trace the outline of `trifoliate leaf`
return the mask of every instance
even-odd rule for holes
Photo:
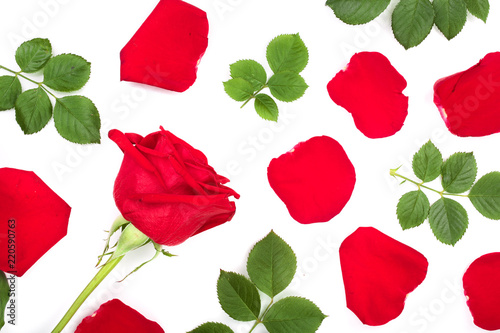
[[[271,69],[275,73],[286,71],[290,71],[298,74],[305,68],[308,62],[308,51],[304,43],[298,34],[283,34],[285,35],[280,35],[274,38],[268,45],[266,53],[267,60]]]
[[[203,324],[195,329],[187,333],[234,333],[232,329],[225,325],[220,323],[208,322]]]
[[[368,1],[364,0],[327,0],[326,5],[333,9],[336,16],[345,23],[354,25],[367,23],[367,22],[371,21],[382,13],[386,9],[390,2],[390,0],[372,0]]]
[[[232,318],[241,321],[248,321],[257,320],[260,311],[261,305],[260,297],[257,289],[253,283],[243,276],[232,272],[225,272],[222,269],[217,284],[217,292],[220,304],[223,310]]]
[[[297,261],[294,253],[290,246],[272,231],[267,236],[256,244],[249,254],[247,265],[247,270],[250,278],[255,285],[263,292],[267,295],[272,298],[284,290],[292,281],[296,271],[297,265]]]
[[[500,219],[500,172],[495,171],[487,174],[480,178],[472,188],[468,196],[475,208],[484,216],[491,219],[498,220]]]
[[[16,120],[25,134],[33,134],[43,129],[52,117],[52,104],[47,94],[42,87],[39,87],[34,89],[28,90],[19,95],[15,104]]]
[[[234,78],[227,81],[223,82],[226,93],[233,99],[237,101],[245,101],[251,97],[254,93],[254,89],[251,83],[242,78],[238,77],[239,78]]]
[[[8,301],[9,303],[10,288],[5,273],[2,271],[0,271],[0,330],[2,329],[5,324],[4,317],[5,319],[5,311]]]
[[[444,35],[449,40],[455,37],[462,29],[465,24],[466,20],[467,12],[466,6],[464,0],[433,0],[433,4],[435,15],[435,24]]]
[[[409,229],[421,225],[429,215],[430,204],[426,195],[420,190],[416,191],[409,192],[403,195],[399,201],[397,207],[397,214],[399,222],[403,230]]]
[[[461,204],[451,199],[442,197],[431,206],[429,214],[429,221],[431,229],[438,240],[445,244],[454,245],[462,238],[468,226],[468,218],[467,213]]]
[[[91,100],[83,96],[67,96],[57,100],[54,109],[54,119],[56,128],[60,135],[71,142],[83,144],[96,143],[100,143],[100,121],[99,114],[95,106]]]
[[[284,72],[280,72],[275,74],[269,79],[268,84],[272,95],[279,100],[285,102],[290,102],[298,99],[302,97],[308,87],[304,79],[300,75],[289,71]]]
[[[314,303],[306,299],[297,297],[288,297],[279,301],[272,306],[264,317],[262,321],[269,333],[311,333],[316,332],[319,327],[326,316],[321,311]]]
[[[16,100],[21,93],[22,89],[21,84],[18,78],[13,76],[0,76],[0,111],[8,110],[14,108]]]
[[[31,40],[27,41],[20,45],[16,51],[15,58],[17,63],[23,72],[27,73],[31,73],[36,72],[42,69],[46,64],[52,55],[52,49],[49,39],[36,38]]]
[[[264,67],[257,62],[253,60],[241,60],[230,65],[230,72],[233,79],[237,78],[241,78],[251,83],[254,91],[260,90],[266,83],[267,79],[267,75],[265,71]]]
[[[442,165],[442,184],[444,191],[451,193],[462,193],[470,189],[475,180],[477,173],[477,168],[476,161],[472,153],[455,153],[448,158]]]
[[[392,29],[395,37],[402,46],[408,49],[421,43],[427,36],[429,34],[434,23],[434,10],[432,4],[429,0],[401,0],[396,6],[392,15]]]
[[[465,0],[466,5],[469,12],[483,21],[486,22],[489,12],[490,5],[489,4],[489,0]]]
[[[74,91],[82,88],[86,84],[90,77],[90,63],[80,56],[71,54],[61,54],[50,59],[47,63],[44,69],[44,84],[57,91],[68,92]]]
[[[258,94],[255,98],[255,108],[260,117],[266,120],[277,121],[279,112],[276,103],[273,98],[265,94]]]
[[[413,170],[416,176],[424,182],[429,182],[437,178],[441,173],[441,168],[443,161],[441,153],[431,141],[429,141],[422,146],[418,152],[414,155],[412,164]]]

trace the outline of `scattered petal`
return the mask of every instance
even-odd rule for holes
[[[20,277],[53,246],[66,235],[71,208],[55,193],[33,172],[9,168],[0,168],[0,218],[1,222],[0,233],[0,270],[11,273]]]
[[[468,268],[463,277],[463,285],[469,308],[474,320],[474,324],[479,327],[486,330],[496,330],[500,329],[500,283],[500,252],[497,252],[484,255],[474,261]]]
[[[346,296],[347,306],[364,324],[374,326],[383,325],[399,316],[403,310],[407,295],[423,282],[427,273],[428,262],[424,256],[415,250],[401,243],[371,227],[361,227],[345,239],[341,245],[339,252]]]
[[[391,136],[401,129],[408,113],[408,97],[402,93],[407,84],[405,79],[396,70],[385,56],[377,52],[361,52],[353,55],[347,67],[338,73],[327,85],[327,89],[332,100],[338,105],[344,108],[351,113],[356,126],[364,135],[370,138],[381,138]]]
[[[74,333],[108,333],[112,332],[129,333],[164,333],[165,331],[156,322],[149,320],[132,308],[117,299],[113,299],[101,305],[95,313],[83,319]]]
[[[208,45],[208,20],[205,12],[198,8],[181,0],[160,0],[157,6],[128,43],[124,47],[120,53],[121,63],[121,80],[142,83],[174,91],[181,92],[185,91],[195,82],[198,65]]]
[[[326,136],[312,138],[295,146],[292,150],[271,161],[268,168],[268,178],[270,185],[277,195],[285,204],[291,216],[297,221],[304,224],[329,221],[340,212],[350,199],[356,180],[355,170],[343,148],[338,142]]]
[[[488,54],[477,64],[467,70],[441,79],[436,82],[434,86],[434,102],[438,108],[445,123],[451,133],[461,137],[477,137],[484,136],[500,132],[500,51]]]
[[[111,130],[108,135],[120,148],[124,153],[122,165],[115,181],[114,192],[115,202],[123,217],[156,243],[171,246],[180,244],[190,237],[231,220],[235,212],[235,203],[228,199],[232,196],[239,198],[238,193],[223,185],[229,180],[217,174],[207,161],[205,155],[171,133],[162,129],[143,138],[139,135],[132,133],[124,134],[117,130]]]

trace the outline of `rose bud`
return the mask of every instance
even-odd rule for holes
[[[20,277],[53,246],[66,235],[71,208],[55,193],[33,172],[9,168],[0,168],[0,219],[2,223],[0,229],[0,270],[13,274]]]
[[[230,180],[217,174],[207,161],[205,155],[171,133],[162,129],[145,137],[132,133],[125,134],[117,130],[110,130],[109,136],[120,148],[124,154],[122,165],[115,181],[114,192],[115,202],[123,217],[156,243],[169,246],[178,245],[192,236],[231,220],[235,212],[235,203],[228,199],[232,196],[239,198],[237,193],[223,184]]]
[[[115,332],[126,333],[164,333],[165,331],[156,322],[149,320],[137,311],[117,299],[113,299],[101,305],[97,311],[90,316],[84,318],[75,331],[75,333],[111,333]]]
[[[500,132],[500,52],[488,53],[480,62],[467,70],[441,79],[436,82],[434,86],[434,103],[438,108],[445,123],[451,133],[461,137],[477,137],[484,136]]]

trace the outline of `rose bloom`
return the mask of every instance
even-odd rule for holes
[[[235,203],[228,199],[232,196],[239,198],[237,193],[223,184],[230,180],[217,174],[207,161],[205,155],[171,133],[162,129],[145,137],[132,133],[125,134],[117,130],[110,130],[109,136],[120,148],[124,153],[123,161],[114,186],[114,196],[116,204],[123,217],[156,243],[169,246],[178,245],[192,236],[231,220],[235,212]]]

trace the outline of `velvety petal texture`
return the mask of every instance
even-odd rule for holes
[[[355,170],[343,148],[337,141],[327,136],[318,136],[296,145],[293,149],[270,162],[268,169],[268,176],[269,184],[278,196],[285,204],[291,216],[297,221],[305,224],[329,221],[340,212],[350,199],[356,180]]]
[[[182,92],[186,90],[195,82],[198,65],[208,45],[208,33],[209,27],[206,13],[197,7],[180,0],[160,0],[157,6],[128,43],[124,47],[120,53],[121,63],[121,80],[142,83],[178,92]]]
[[[377,52],[361,52],[353,55],[345,69],[337,73],[335,77],[328,83],[327,88],[329,95],[334,102],[351,113],[356,126],[364,135],[370,138],[381,138],[391,136],[401,129],[408,114],[408,97],[402,93],[408,84],[403,76],[394,68],[385,56]]]
[[[434,102],[438,108],[445,123],[451,133],[461,137],[477,137],[484,136],[500,132],[500,52],[494,52],[486,55],[479,63],[465,71],[443,78],[437,81],[434,86]]]
[[[164,333],[165,331],[156,322],[149,320],[137,311],[117,299],[113,299],[101,305],[97,311],[90,316],[84,318],[75,331],[75,333],[158,333]]]
[[[420,285],[425,278],[427,273],[428,263],[425,257],[415,250],[401,243],[371,227],[360,227],[343,241],[339,249],[341,266],[346,296],[347,306],[364,324],[375,326],[385,324],[399,316],[403,310],[407,295]]]
[[[0,218],[1,222],[0,227],[0,270],[13,274],[20,277],[53,246],[66,235],[71,208],[68,204],[55,193],[33,172],[10,168],[0,168]]]
[[[484,255],[474,261],[468,268],[463,277],[463,285],[469,308],[474,319],[474,323],[479,327],[486,330],[500,330],[500,253],[497,252]]]
[[[129,221],[138,229],[157,243],[171,246],[180,244],[192,236],[231,220],[235,212],[235,204],[228,198],[232,196],[239,198],[237,193],[223,184],[230,180],[217,174],[207,161],[205,155],[171,133],[161,128],[161,131],[151,133],[145,137],[132,133],[125,134],[117,130],[111,130],[108,135],[120,148],[124,153],[122,165],[115,181],[114,196],[116,204],[125,219]]]

